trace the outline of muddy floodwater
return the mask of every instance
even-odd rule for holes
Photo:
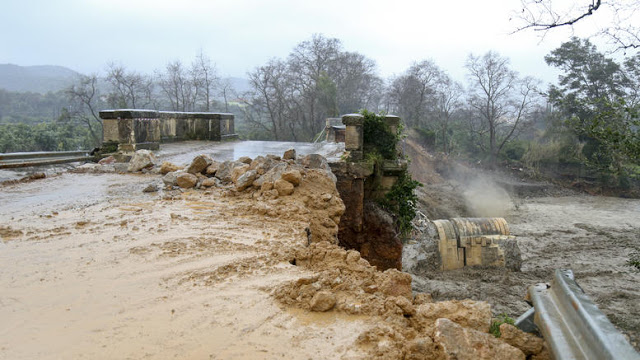
[[[626,334],[635,348],[640,349],[640,272],[626,264],[632,251],[640,247],[640,200],[592,196],[579,194],[520,198],[512,194],[507,205],[502,206],[512,234],[517,236],[523,261],[521,272],[489,268],[467,268],[448,272],[416,271],[413,284],[415,290],[429,292],[437,299],[465,298],[490,301],[494,315],[503,313],[515,318],[531,307],[523,300],[529,285],[551,281],[554,270],[560,268],[573,270],[577,282],[619,330]],[[405,249],[411,252],[410,246]]]
[[[250,359],[287,357],[293,348],[298,358],[336,358],[347,352],[368,321],[360,317],[336,314],[312,314],[281,309],[271,298],[270,290],[274,285],[306,275],[305,271],[277,258],[278,250],[307,241],[304,223],[254,215],[238,208],[240,202],[234,198],[223,198],[219,191],[195,191],[173,196],[162,192],[146,194],[141,191],[148,183],[157,180],[157,175],[64,174],[33,182],[3,186],[0,196],[0,359],[175,359]]]

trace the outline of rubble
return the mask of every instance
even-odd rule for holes
[[[167,161],[164,161],[161,165],[160,170],[160,174],[165,175],[168,173],[177,171],[182,169],[182,167],[179,167],[179,166]]]
[[[130,172],[136,172],[141,171],[146,168],[150,168],[154,166],[157,161],[155,155],[151,151],[147,150],[137,150],[134,154],[128,164],[127,171]]]
[[[252,214],[289,221],[303,221],[307,224],[306,243],[294,248],[284,248],[264,258],[266,262],[275,264],[283,260],[312,273],[278,285],[271,290],[272,295],[281,305],[316,312],[334,312],[379,318],[376,325],[363,332],[358,338],[357,345],[367,358],[390,359],[490,359],[524,359],[526,355],[543,356],[541,340],[528,340],[516,330],[505,328],[505,339],[496,339],[488,333],[492,317],[489,303],[469,300],[457,300],[434,302],[430,294],[412,292],[412,276],[398,270],[402,265],[390,262],[380,267],[389,269],[383,272],[377,270],[378,264],[371,264],[356,250],[346,250],[337,244],[338,227],[345,208],[336,188],[336,180],[325,159],[318,155],[297,156],[290,151],[281,158],[276,156],[243,157],[237,161],[218,162],[205,155],[197,156],[185,170],[171,163],[163,163],[159,171],[164,174],[162,179],[167,188],[217,188],[221,197],[236,198],[239,204],[230,214]],[[377,211],[376,205],[367,203],[363,209],[369,219],[365,226],[385,241],[370,241],[360,250],[366,254],[375,253],[377,258],[397,259],[402,251],[402,244],[395,234],[383,233],[375,226],[393,221]],[[257,266],[253,260],[229,265],[225,272],[232,273]],[[208,281],[214,281],[218,276],[211,275]],[[390,237],[398,241],[389,242]]]
[[[201,173],[206,170],[208,166],[212,164],[213,160],[210,156],[202,154],[197,156],[192,160],[191,164],[187,167],[186,172],[193,174]]]

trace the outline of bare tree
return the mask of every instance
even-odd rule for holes
[[[153,92],[153,81],[151,77],[135,72],[128,72],[124,66],[113,63],[107,64],[107,73],[106,80],[111,86],[112,91],[108,97],[110,106],[122,108],[144,108],[150,105],[155,108]]]
[[[389,95],[391,107],[391,111],[399,115],[408,126],[424,126],[428,123],[427,114],[432,111],[436,98],[436,88],[439,83],[443,81],[444,74],[435,63],[429,60],[425,60],[418,63],[414,63],[404,74],[392,80],[389,91]]]
[[[451,79],[448,75],[443,74],[440,79],[435,88],[435,99],[433,107],[432,115],[436,131],[439,135],[443,153],[450,153],[449,136],[450,125],[453,119],[455,113],[459,111],[462,107],[462,101],[463,89],[462,85]]]
[[[219,93],[218,93],[222,98],[224,103],[225,111],[225,112],[229,113],[229,97],[232,96],[237,96],[237,95],[229,79],[223,79],[219,84]]]
[[[158,72],[158,82],[163,93],[170,104],[172,111],[192,111],[195,101],[191,78],[187,71],[179,60],[176,60],[167,64],[164,72]]]
[[[287,111],[289,107],[288,105],[287,92],[288,81],[286,78],[288,73],[286,63],[280,60],[273,59],[267,64],[257,68],[253,71],[249,73],[249,80],[253,88],[254,92],[251,97],[252,101],[247,105],[251,106],[246,111],[251,111],[250,116],[245,116],[246,120],[254,126],[258,126],[271,133],[274,140],[281,140],[288,137],[285,134],[287,122],[289,118]],[[259,116],[263,114],[267,116]]]
[[[99,104],[100,98],[97,85],[98,81],[98,77],[95,73],[91,75],[80,75],[74,84],[67,88],[65,92],[69,99],[70,104],[69,115],[70,120],[75,120],[87,127],[96,145],[100,144],[102,140],[102,122],[99,116]]]
[[[305,41],[297,45],[286,60],[275,59],[251,72],[249,76],[253,91],[246,103],[251,105],[251,117],[247,116],[248,121],[258,122],[272,133],[273,138],[280,140],[310,140],[324,128],[325,118],[338,115],[342,112],[359,110],[370,104],[377,104],[380,99],[380,90],[375,88],[383,83],[375,74],[375,63],[359,54],[342,51],[340,40],[327,38],[320,35],[314,35],[311,40]],[[260,108],[264,112],[264,116],[256,116]]]
[[[636,0],[619,0],[607,2],[600,0],[583,0],[575,2],[563,2],[556,0],[521,0],[522,5],[521,10],[514,16],[522,23],[515,32],[530,29],[544,33],[550,30],[565,27],[572,27],[578,23],[594,17],[608,17],[603,26],[593,35],[599,35],[609,40],[614,46],[616,50],[623,50],[640,48],[640,30],[638,12],[640,3]]]
[[[331,71],[336,87],[336,106],[339,113],[343,114],[356,112],[364,108],[374,111],[378,109],[382,95],[383,82],[376,74],[376,65],[374,61],[361,54],[353,52],[342,52],[338,56]]]
[[[202,100],[201,108],[205,111],[210,111],[210,107],[213,100],[213,97],[220,80],[216,70],[216,66],[212,63],[210,58],[200,51],[192,65],[191,70],[191,74],[193,90],[193,96],[198,100]]]
[[[536,93],[536,81],[528,77],[521,80],[515,71],[511,70],[509,66],[509,60],[492,51],[481,57],[470,55],[466,63],[469,79],[469,96],[468,101],[474,112],[484,125],[489,137],[489,152],[491,163],[495,164],[502,149],[509,140],[517,136],[532,109]]]

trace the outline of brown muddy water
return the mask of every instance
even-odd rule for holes
[[[505,184],[504,178],[497,179],[479,174],[474,181],[479,184],[476,192],[462,183],[442,184],[423,190],[428,202],[422,204],[423,209],[431,204],[449,216],[502,216],[507,219],[512,234],[517,236],[523,262],[520,272],[489,268],[467,268],[448,272],[430,271],[426,269],[412,269],[414,291],[431,292],[435,300],[470,298],[489,301],[495,315],[503,313],[515,318],[531,307],[523,300],[528,287],[537,283],[550,282],[555,268],[572,269],[578,283],[618,329],[627,335],[635,348],[640,348],[640,272],[626,264],[632,251],[640,247],[640,200],[590,196],[557,189],[549,190],[556,196],[519,196],[514,192],[508,192],[501,184]],[[415,256],[416,246],[415,241],[405,247],[405,257]],[[446,200],[447,204],[438,203],[437,197]],[[467,189],[457,192],[453,191],[459,187]]]
[[[141,190],[158,176],[151,175],[81,174],[65,174],[33,182],[3,186],[0,195],[0,359],[246,359],[291,357],[310,359],[337,358],[351,351],[351,347],[369,320],[354,315],[310,314],[285,310],[272,300],[270,289],[283,282],[308,275],[305,270],[278,259],[278,251],[307,241],[304,222],[283,220],[249,213],[236,197],[226,198],[217,190],[172,194],[160,193],[144,194]]]

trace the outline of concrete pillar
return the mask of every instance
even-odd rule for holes
[[[348,114],[342,116],[342,123],[346,126],[345,135],[345,150],[350,152],[350,161],[360,161],[364,159],[363,148],[363,131],[364,117],[359,114]]]
[[[393,135],[397,134],[398,127],[400,122],[400,118],[398,116],[392,115],[387,115],[384,120],[389,127],[390,130]]]

